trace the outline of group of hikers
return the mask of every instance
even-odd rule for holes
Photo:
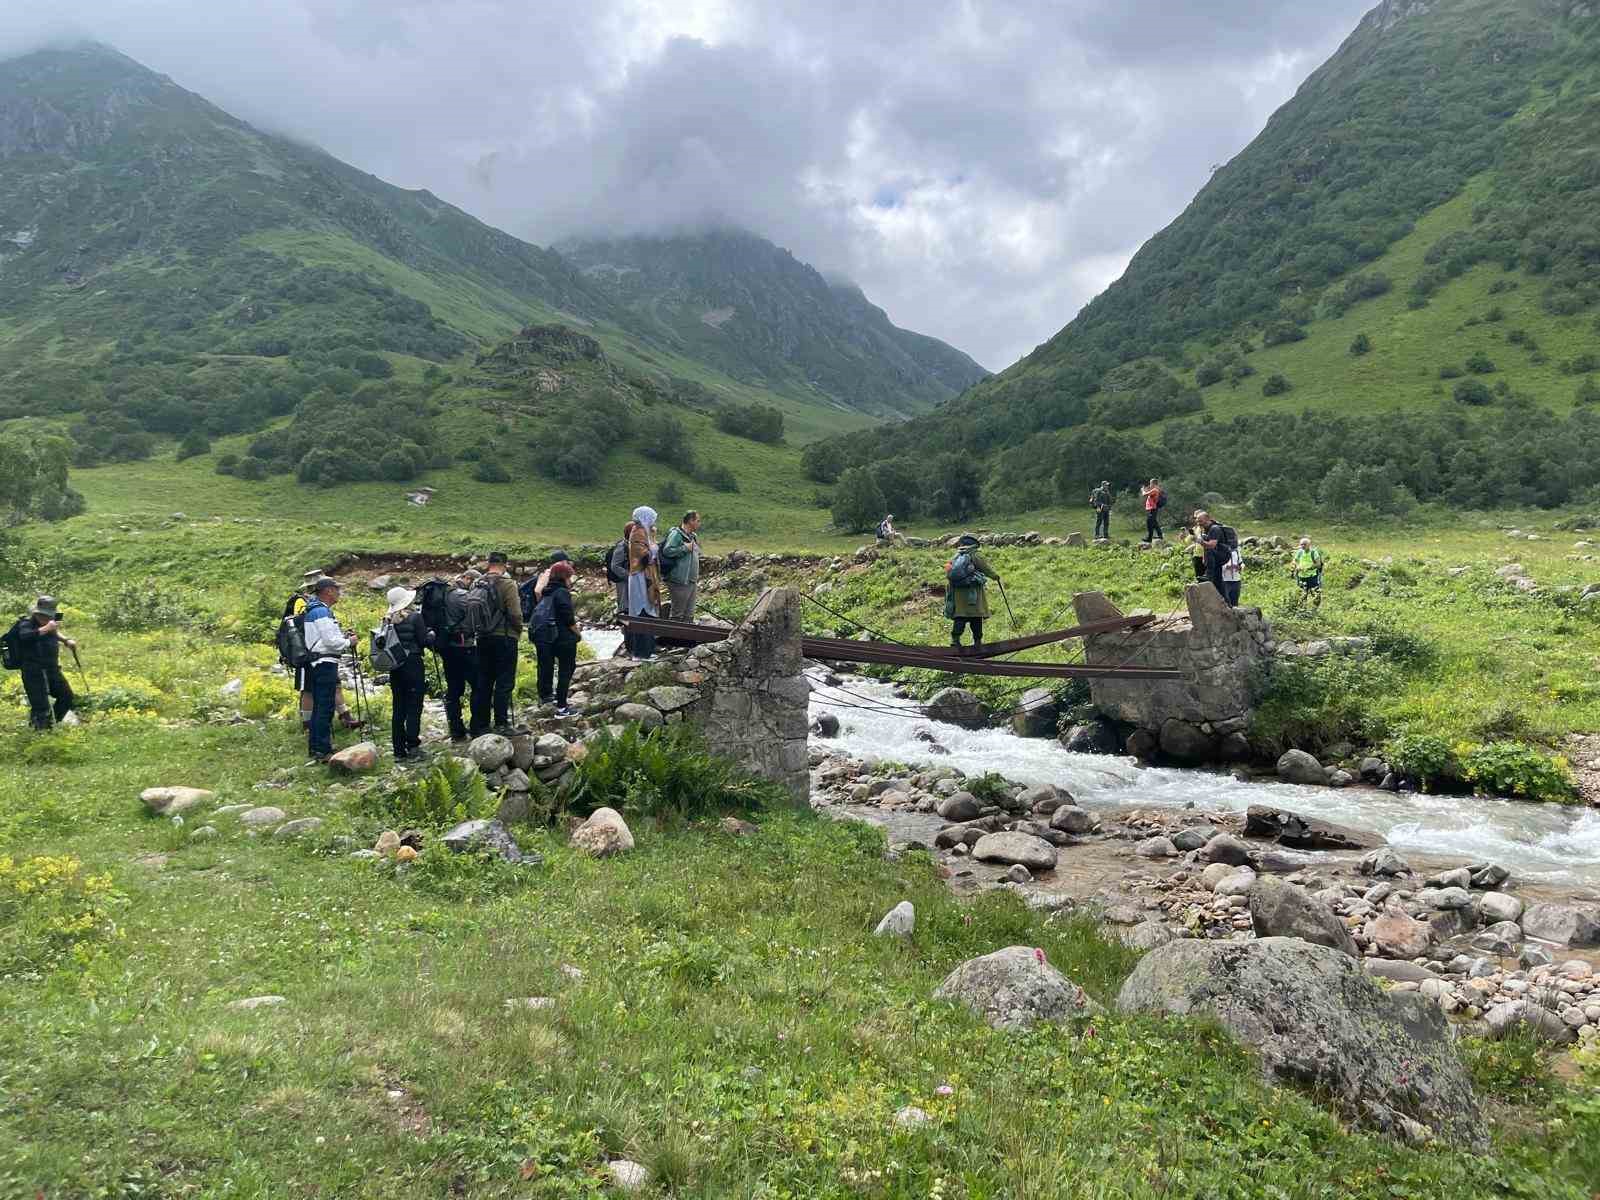
[[[369,658],[374,670],[388,673],[392,705],[391,740],[394,758],[403,761],[418,753],[423,702],[427,691],[425,651],[434,651],[443,670],[443,702],[451,741],[464,741],[492,731],[505,735],[527,732],[510,721],[520,641],[525,632],[537,652],[537,699],[561,717],[572,715],[568,703],[581,632],[572,593],[576,572],[568,553],[557,549],[538,575],[519,583],[510,576],[508,557],[502,550],[489,554],[483,572],[469,567],[448,580],[432,579],[416,589],[398,585],[387,590],[385,616],[371,636]],[[332,725],[336,718],[348,726],[359,724],[344,701],[339,665],[359,644],[333,618],[342,585],[322,571],[308,572],[306,587],[287,605],[280,631],[280,654],[293,665],[311,757],[324,762],[332,753]],[[616,585],[619,615],[660,617],[663,577],[673,619],[692,621],[700,572],[699,513],[691,511],[659,541],[655,509],[638,507],[605,562],[607,577]],[[655,638],[630,634],[628,649],[638,659],[655,653]]]

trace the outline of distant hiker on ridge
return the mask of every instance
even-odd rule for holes
[[[977,550],[978,540],[968,533],[958,539],[956,555],[947,566],[947,582],[944,616],[952,621],[951,646],[960,646],[963,629],[970,626],[973,646],[982,645],[983,622],[990,614],[986,586],[989,580],[999,581],[1000,577]]]
[[[1109,540],[1110,536],[1109,520],[1114,501],[1111,481],[1102,481],[1100,485],[1089,494],[1089,502],[1095,514],[1094,540]]]

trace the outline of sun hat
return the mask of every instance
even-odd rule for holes
[[[415,590],[400,586],[396,586],[389,589],[386,595],[388,607],[387,616],[393,617],[411,605],[414,601],[417,594]]]
[[[957,546],[962,547],[975,546],[979,545],[978,539],[974,536],[970,534],[962,534],[957,542]]]
[[[58,601],[51,596],[46,595],[38,597],[29,615],[41,615],[53,618],[58,617]]]

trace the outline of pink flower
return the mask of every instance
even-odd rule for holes
[[[1039,964],[1045,964],[1046,958],[1044,951],[1040,948],[1034,948],[1034,956]]]
[[[940,1084],[935,1090],[936,1094],[942,1096],[948,1096],[953,1094],[954,1088],[947,1084]]]

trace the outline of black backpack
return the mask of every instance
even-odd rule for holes
[[[1168,502],[1168,495],[1163,488],[1158,493],[1157,497],[1156,508],[1158,511],[1166,507]]]
[[[424,583],[419,590],[419,607],[425,626],[439,638],[447,636],[451,631],[449,627],[449,608],[448,597],[452,587],[446,581],[436,578]]]
[[[614,583],[625,582],[629,574],[629,560],[628,539],[622,538],[614,545],[607,557],[605,568],[607,578]]]
[[[275,640],[280,660],[287,668],[302,669],[309,665],[311,657],[307,648],[304,629],[306,612],[309,606],[301,593],[295,593],[286,604],[283,615],[276,630]]]
[[[16,620],[4,635],[0,635],[0,665],[6,670],[20,670],[22,666],[22,654],[20,632],[20,626],[27,617]]]
[[[535,593],[537,577],[533,577],[518,584],[518,590],[522,622],[526,625],[533,617],[536,602]]]
[[[530,623],[528,627],[529,640],[536,643],[553,641],[557,632],[554,610],[554,593],[556,589],[552,587],[540,600],[530,615]]]

